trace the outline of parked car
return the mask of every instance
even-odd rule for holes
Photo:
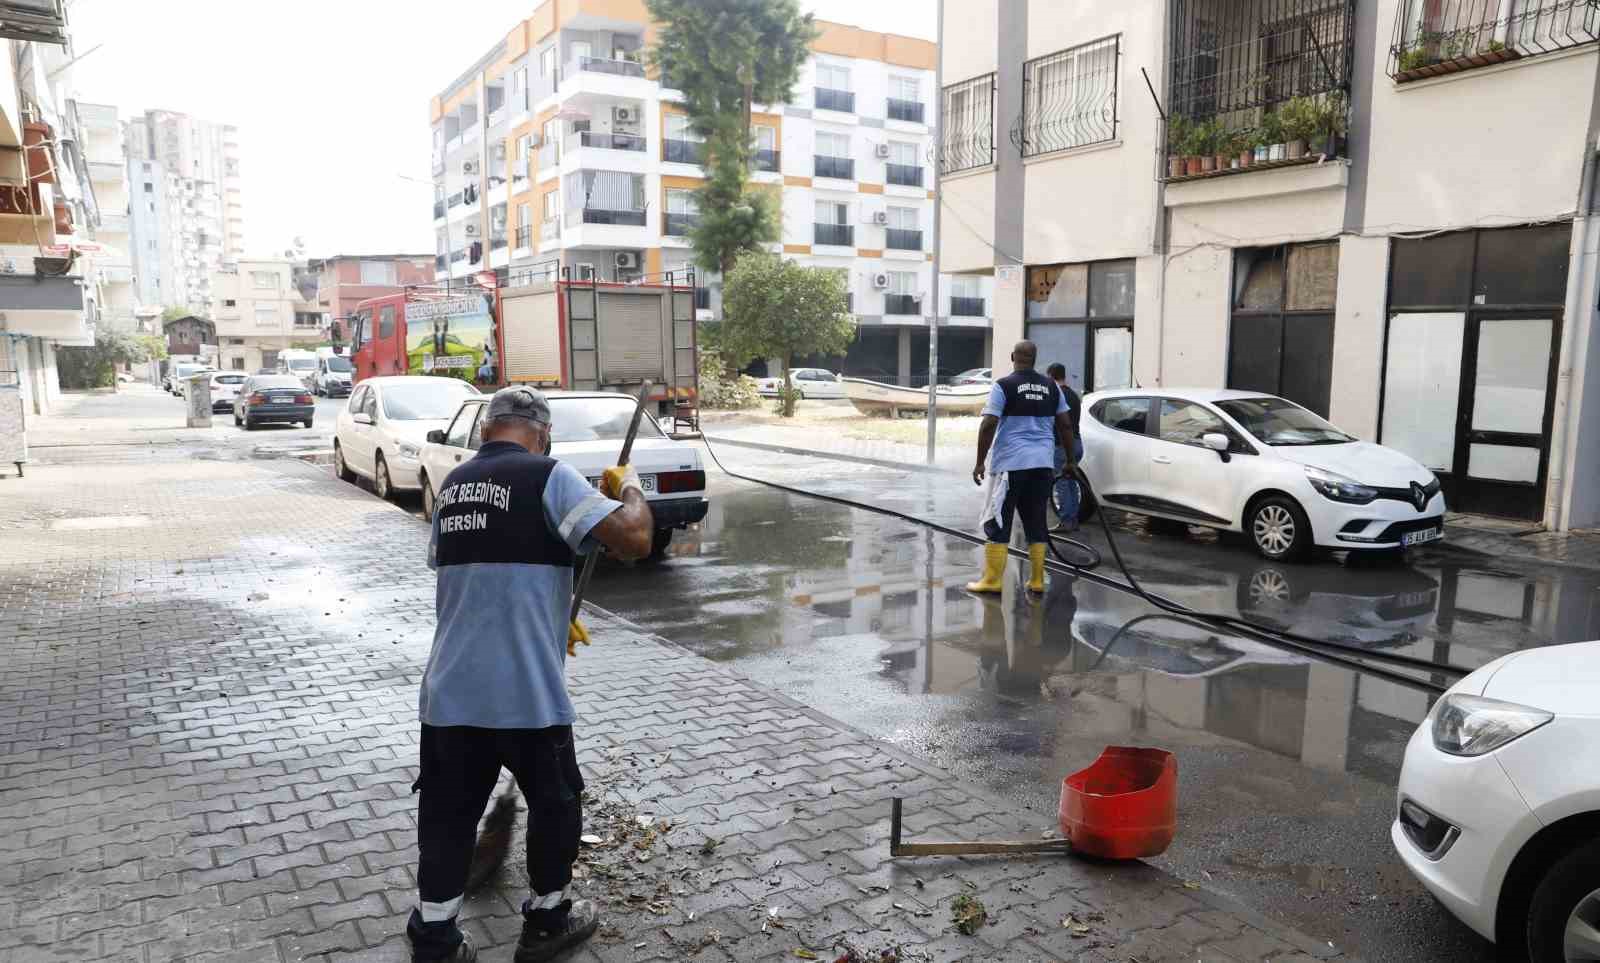
[[[357,385],[348,404],[337,416],[334,445],[334,466],[339,477],[350,482],[358,476],[370,478],[379,497],[390,498],[397,492],[419,490],[420,457],[428,432],[447,427],[465,399],[480,394],[468,381],[443,376],[387,376],[366,379]]]
[[[185,390],[186,379],[204,371],[212,370],[207,364],[195,362],[180,362],[172,366],[166,382],[167,390],[175,396],[183,397]]]
[[[1410,739],[1402,763],[1391,840],[1406,866],[1444,906],[1479,934],[1497,943],[1505,956],[1538,962],[1600,959],[1600,709],[1600,640],[1516,651],[1485,665],[1458,682],[1436,704]]]
[[[1445,503],[1438,479],[1429,470],[1400,451],[1356,439],[1305,408],[1281,398],[1248,391],[1217,389],[1124,389],[1090,394],[1081,426],[1085,453],[1081,463],[1093,498],[1101,504],[1170,521],[1245,533],[1261,556],[1278,561],[1304,557],[1315,545],[1334,549],[1392,551],[1442,538]]]
[[[793,368],[790,373],[794,387],[799,393],[800,399],[837,399],[845,397],[844,387],[840,376],[826,369],[814,368]],[[765,397],[777,397],[784,383],[783,377],[758,379],[758,393]]]
[[[227,372],[218,371],[213,373],[210,382],[210,391],[213,413],[232,411],[234,401],[247,377],[242,371]]]
[[[297,378],[289,375],[273,374],[250,376],[241,384],[232,404],[234,424],[250,431],[265,423],[300,422],[307,428],[312,427],[315,413],[315,400]]]
[[[294,376],[308,389],[312,388],[317,366],[317,357],[314,351],[300,349],[287,349],[279,352],[277,359],[277,373]]]
[[[314,393],[331,398],[349,396],[352,390],[353,367],[348,357],[332,354],[330,349],[319,349],[312,385]]]
[[[668,438],[651,417],[642,418],[631,456],[657,525],[651,558],[660,558],[666,551],[675,531],[702,520],[706,516],[705,474],[697,446]],[[625,395],[600,392],[577,393],[553,392],[547,393],[552,415],[552,456],[573,466],[597,486],[602,471],[616,462],[636,401]],[[432,517],[434,493],[457,464],[468,459],[481,444],[481,416],[488,398],[465,400],[448,427],[431,432],[423,450],[421,480],[424,514]]]
[[[989,384],[993,382],[992,369],[986,367],[969,369],[952,376],[949,383],[955,385]]]

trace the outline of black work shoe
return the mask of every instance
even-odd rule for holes
[[[524,911],[525,920],[514,956],[514,963],[539,963],[553,959],[564,950],[589,938],[596,932],[599,924],[598,910],[590,899],[570,902],[570,908],[563,916],[547,911]],[[556,920],[549,920],[548,915],[556,915]]]
[[[477,953],[470,934],[462,931],[462,942],[456,946],[453,954],[445,956],[426,954],[426,950],[413,945],[412,963],[471,963],[477,960]]]

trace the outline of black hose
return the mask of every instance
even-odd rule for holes
[[[1057,557],[1058,561],[1045,560],[1047,569],[1135,595],[1154,607],[1177,616],[1222,627],[1230,633],[1286,649],[1422,691],[1442,694],[1448,686],[1366,663],[1386,662],[1421,672],[1465,676],[1472,669],[1396,654],[1376,652],[1339,642],[1314,639],[1262,626],[1233,616],[1196,611],[1172,599],[1145,590],[1130,573],[1101,507],[1100,522],[1119,569],[1127,581],[1121,582]],[[978,545],[986,544],[987,540],[976,535],[897,510],[812,491],[728,470],[716,453],[710,439],[702,435],[702,441],[718,468],[731,477],[809,498],[894,518]],[[1080,485],[1091,491],[1080,469],[1073,468]],[[1013,557],[1024,559],[1028,556],[1016,549],[1007,549]],[[1091,547],[1071,541],[1093,552]]]

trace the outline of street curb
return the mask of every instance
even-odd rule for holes
[[[933,465],[919,464],[823,451],[812,449],[741,440],[702,433],[702,437],[716,443],[786,454],[819,457],[898,470],[928,472],[962,477],[962,472]]]
[[[715,672],[739,681],[822,724],[854,735],[870,742],[881,751],[924,775],[954,784],[1002,811],[1015,811],[1018,805],[981,785],[960,777],[881,738],[792,698],[781,691],[721,664],[591,601],[585,600],[582,606],[598,615],[702,663]],[[1140,859],[1145,867],[1166,877],[1175,885],[1182,885],[1185,893],[1220,911],[1244,920],[1257,929],[1319,959],[1352,959],[1326,940],[1318,940],[1284,923],[1264,915],[1231,897],[1199,888],[1190,890],[1183,879]]]

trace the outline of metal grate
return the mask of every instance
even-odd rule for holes
[[[1402,82],[1567,49],[1600,40],[1600,0],[1402,0],[1398,9],[1388,64],[1390,76]]]
[[[1348,89],[1352,58],[1352,32],[1355,4],[1352,0],[1173,0],[1174,58],[1169,69],[1169,101],[1173,114],[1192,119],[1219,117],[1238,122],[1244,114],[1279,105],[1296,96],[1312,96]]]
[[[995,156],[994,117],[995,93],[995,75],[991,73],[946,87],[943,92],[943,117],[939,156],[940,170],[945,173],[966,170],[993,164]]]
[[[886,179],[889,184],[904,186],[921,187],[923,183],[923,170],[920,166],[890,163],[886,164]]]
[[[1023,73],[1023,110],[1011,131],[1011,139],[1025,157],[1115,140],[1118,123],[1118,81],[1120,62],[1120,35],[1113,35],[1026,62]]]

